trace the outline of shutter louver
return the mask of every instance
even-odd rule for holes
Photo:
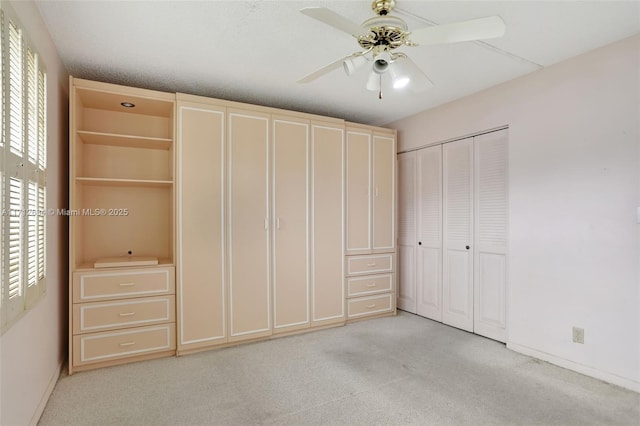
[[[10,147],[10,151],[22,157],[23,149],[23,100],[22,47],[22,43],[20,31],[9,21],[9,65],[8,69],[9,89],[8,110],[9,108],[9,135],[8,142]]]
[[[28,214],[26,217],[27,227],[27,286],[30,287],[38,284],[38,216],[36,212],[38,205],[37,199],[38,195],[37,184],[36,182],[29,181],[28,186],[27,198]]]
[[[37,86],[36,56],[29,47],[27,50],[26,85],[26,101],[27,105],[26,124],[26,131],[27,139],[26,143],[27,157],[31,164],[36,164],[38,155],[38,109]]]
[[[9,300],[22,295],[22,253],[23,241],[22,237],[23,217],[20,213],[23,206],[23,181],[15,178],[9,178],[9,209],[11,213],[9,216],[8,242],[8,298]]]
[[[45,278],[45,252],[46,248],[45,237],[45,208],[45,199],[46,191],[44,186],[38,186],[38,209],[39,213],[37,217],[38,221],[37,230],[38,228],[38,280],[39,282]]]
[[[39,67],[38,72],[38,165],[41,171],[46,168],[46,105],[45,101],[46,95],[46,75],[40,67],[42,64],[38,63]]]

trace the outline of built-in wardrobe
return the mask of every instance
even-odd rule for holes
[[[506,341],[507,289],[507,274],[508,190],[507,185],[508,129],[501,129],[474,136],[409,151],[398,154],[399,205],[398,248],[398,308],[410,312],[500,341]]]
[[[70,78],[70,231],[69,372],[194,351],[344,324],[361,319],[396,313],[396,130],[349,123],[339,119],[178,93],[174,94]]]

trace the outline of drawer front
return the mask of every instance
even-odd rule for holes
[[[130,330],[98,333],[74,336],[73,352],[73,359],[74,365],[80,365],[95,362],[107,361],[122,358],[169,350],[175,350],[175,323],[137,328]]]
[[[348,307],[348,318],[355,318],[389,312],[393,311],[393,293],[382,294],[382,295],[366,297],[351,299],[347,301]]]
[[[359,275],[379,273],[389,273],[393,272],[393,256],[392,252],[387,254],[359,256],[351,256],[347,257],[347,275]]]
[[[392,291],[393,287],[393,274],[387,274],[383,275],[377,275],[357,277],[347,278],[347,290],[348,288],[347,297],[368,295]]]
[[[131,270],[117,270],[101,272],[78,272],[73,274],[73,303],[144,296],[150,296],[175,293],[175,276],[173,266],[163,268],[154,268]]]
[[[99,303],[101,302],[74,305],[74,316],[73,333],[75,334],[121,328],[132,326],[149,325],[154,323],[169,322],[175,322],[175,296],[164,296],[166,297],[147,298],[123,301]]]

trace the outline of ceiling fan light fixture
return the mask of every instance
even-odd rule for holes
[[[391,81],[393,81],[393,87],[396,89],[401,89],[407,86],[410,82],[410,78],[405,76],[400,76],[402,77],[395,78]]]
[[[366,85],[366,89],[370,91],[379,91],[380,89],[380,74],[379,74],[372,70],[370,74]]]
[[[375,56],[373,66],[372,68],[375,73],[380,74],[386,73],[391,64],[392,60],[391,55],[385,51]]]
[[[353,75],[356,71],[362,67],[367,61],[366,57],[363,55],[355,55],[346,58],[343,63],[343,67],[345,71],[345,73],[349,76]]]

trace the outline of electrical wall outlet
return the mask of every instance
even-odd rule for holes
[[[574,325],[572,332],[572,338],[573,342],[577,343],[584,344],[584,330],[583,328],[575,327]]]

